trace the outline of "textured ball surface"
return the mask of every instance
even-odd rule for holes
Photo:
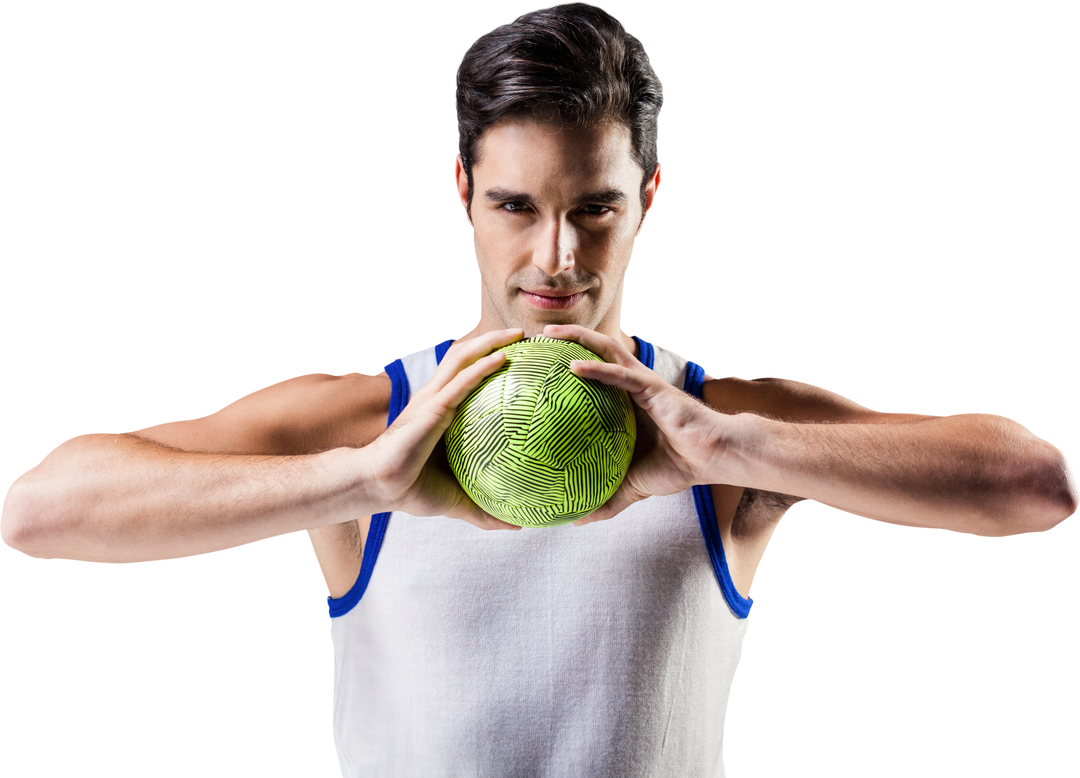
[[[613,495],[628,470],[635,446],[636,426],[632,400],[624,390],[577,376],[568,368],[572,359],[604,361],[577,343],[537,336],[501,348],[508,355],[502,367],[478,386],[464,401],[444,436],[448,461],[463,490],[486,512],[512,524],[535,527],[561,525],[591,513]]]

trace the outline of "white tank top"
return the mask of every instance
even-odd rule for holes
[[[610,520],[582,527],[526,528],[518,532],[486,532],[446,517],[420,518],[401,512],[379,514],[372,520],[359,579],[347,595],[330,601],[335,662],[335,739],[343,776],[397,778],[454,776],[490,778],[724,776],[722,751],[725,711],[752,601],[741,597],[732,585],[721,544],[708,485],[669,496],[647,498]],[[394,420],[413,390],[429,381],[450,340],[387,365],[393,385],[389,422]],[[695,364],[637,338],[639,360],[673,384],[700,398],[703,370]]]

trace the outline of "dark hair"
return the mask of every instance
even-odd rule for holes
[[[646,185],[657,163],[657,119],[662,103],[662,87],[639,40],[628,34],[618,21],[599,8],[576,2],[526,14],[478,39],[467,52],[457,73],[457,105],[460,155],[468,181],[468,204],[473,196],[472,166],[477,163],[484,130],[508,118],[524,117],[582,128],[613,120],[630,128],[633,159],[643,170],[641,197],[644,209]]]

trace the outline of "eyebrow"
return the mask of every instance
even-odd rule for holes
[[[624,203],[627,199],[625,193],[617,189],[607,189],[584,194],[576,198],[575,205],[591,204],[614,205]],[[484,196],[490,202],[525,202],[530,203],[534,201],[533,197],[527,194],[496,187],[485,191]]]

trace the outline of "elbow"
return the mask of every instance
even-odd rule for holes
[[[1046,535],[1067,523],[1080,512],[1080,486],[1077,482],[1077,471],[1065,449],[1049,442],[1046,455],[1028,455],[1025,465],[1018,467],[1014,465],[1008,474],[999,474],[972,487],[974,491],[984,496],[978,521],[985,528],[974,536],[989,539],[1002,539]]]
[[[28,548],[28,540],[33,522],[32,511],[27,498],[26,489],[16,478],[6,488],[0,501],[0,543],[5,548],[29,559],[34,559]]]
[[[1043,529],[1050,529],[1075,513],[1078,507],[1078,498],[1076,484],[1064,456],[1055,448],[1056,462],[1050,477],[1051,486],[1050,495],[1053,508],[1049,513],[1049,520]]]
[[[1055,450],[1039,473],[1028,480],[1027,488],[1023,489],[1022,523],[1026,530],[1025,535],[1044,535],[1065,524],[1080,512],[1080,485],[1077,481],[1077,471],[1068,452],[1054,443]]]
[[[0,521],[0,533],[6,545],[29,556],[46,559],[57,558],[109,561],[97,553],[100,539],[107,522],[102,522],[99,507],[102,497],[100,488],[88,471],[107,468],[93,450],[86,451],[86,441],[93,445],[93,436],[83,436],[64,443],[48,455],[40,464],[17,479],[7,492]]]
[[[0,519],[0,533],[5,544],[14,549],[30,556],[44,559],[70,556],[67,539],[72,533],[74,514],[67,510],[71,497],[41,476],[36,468],[25,474],[12,485],[7,494]]]

